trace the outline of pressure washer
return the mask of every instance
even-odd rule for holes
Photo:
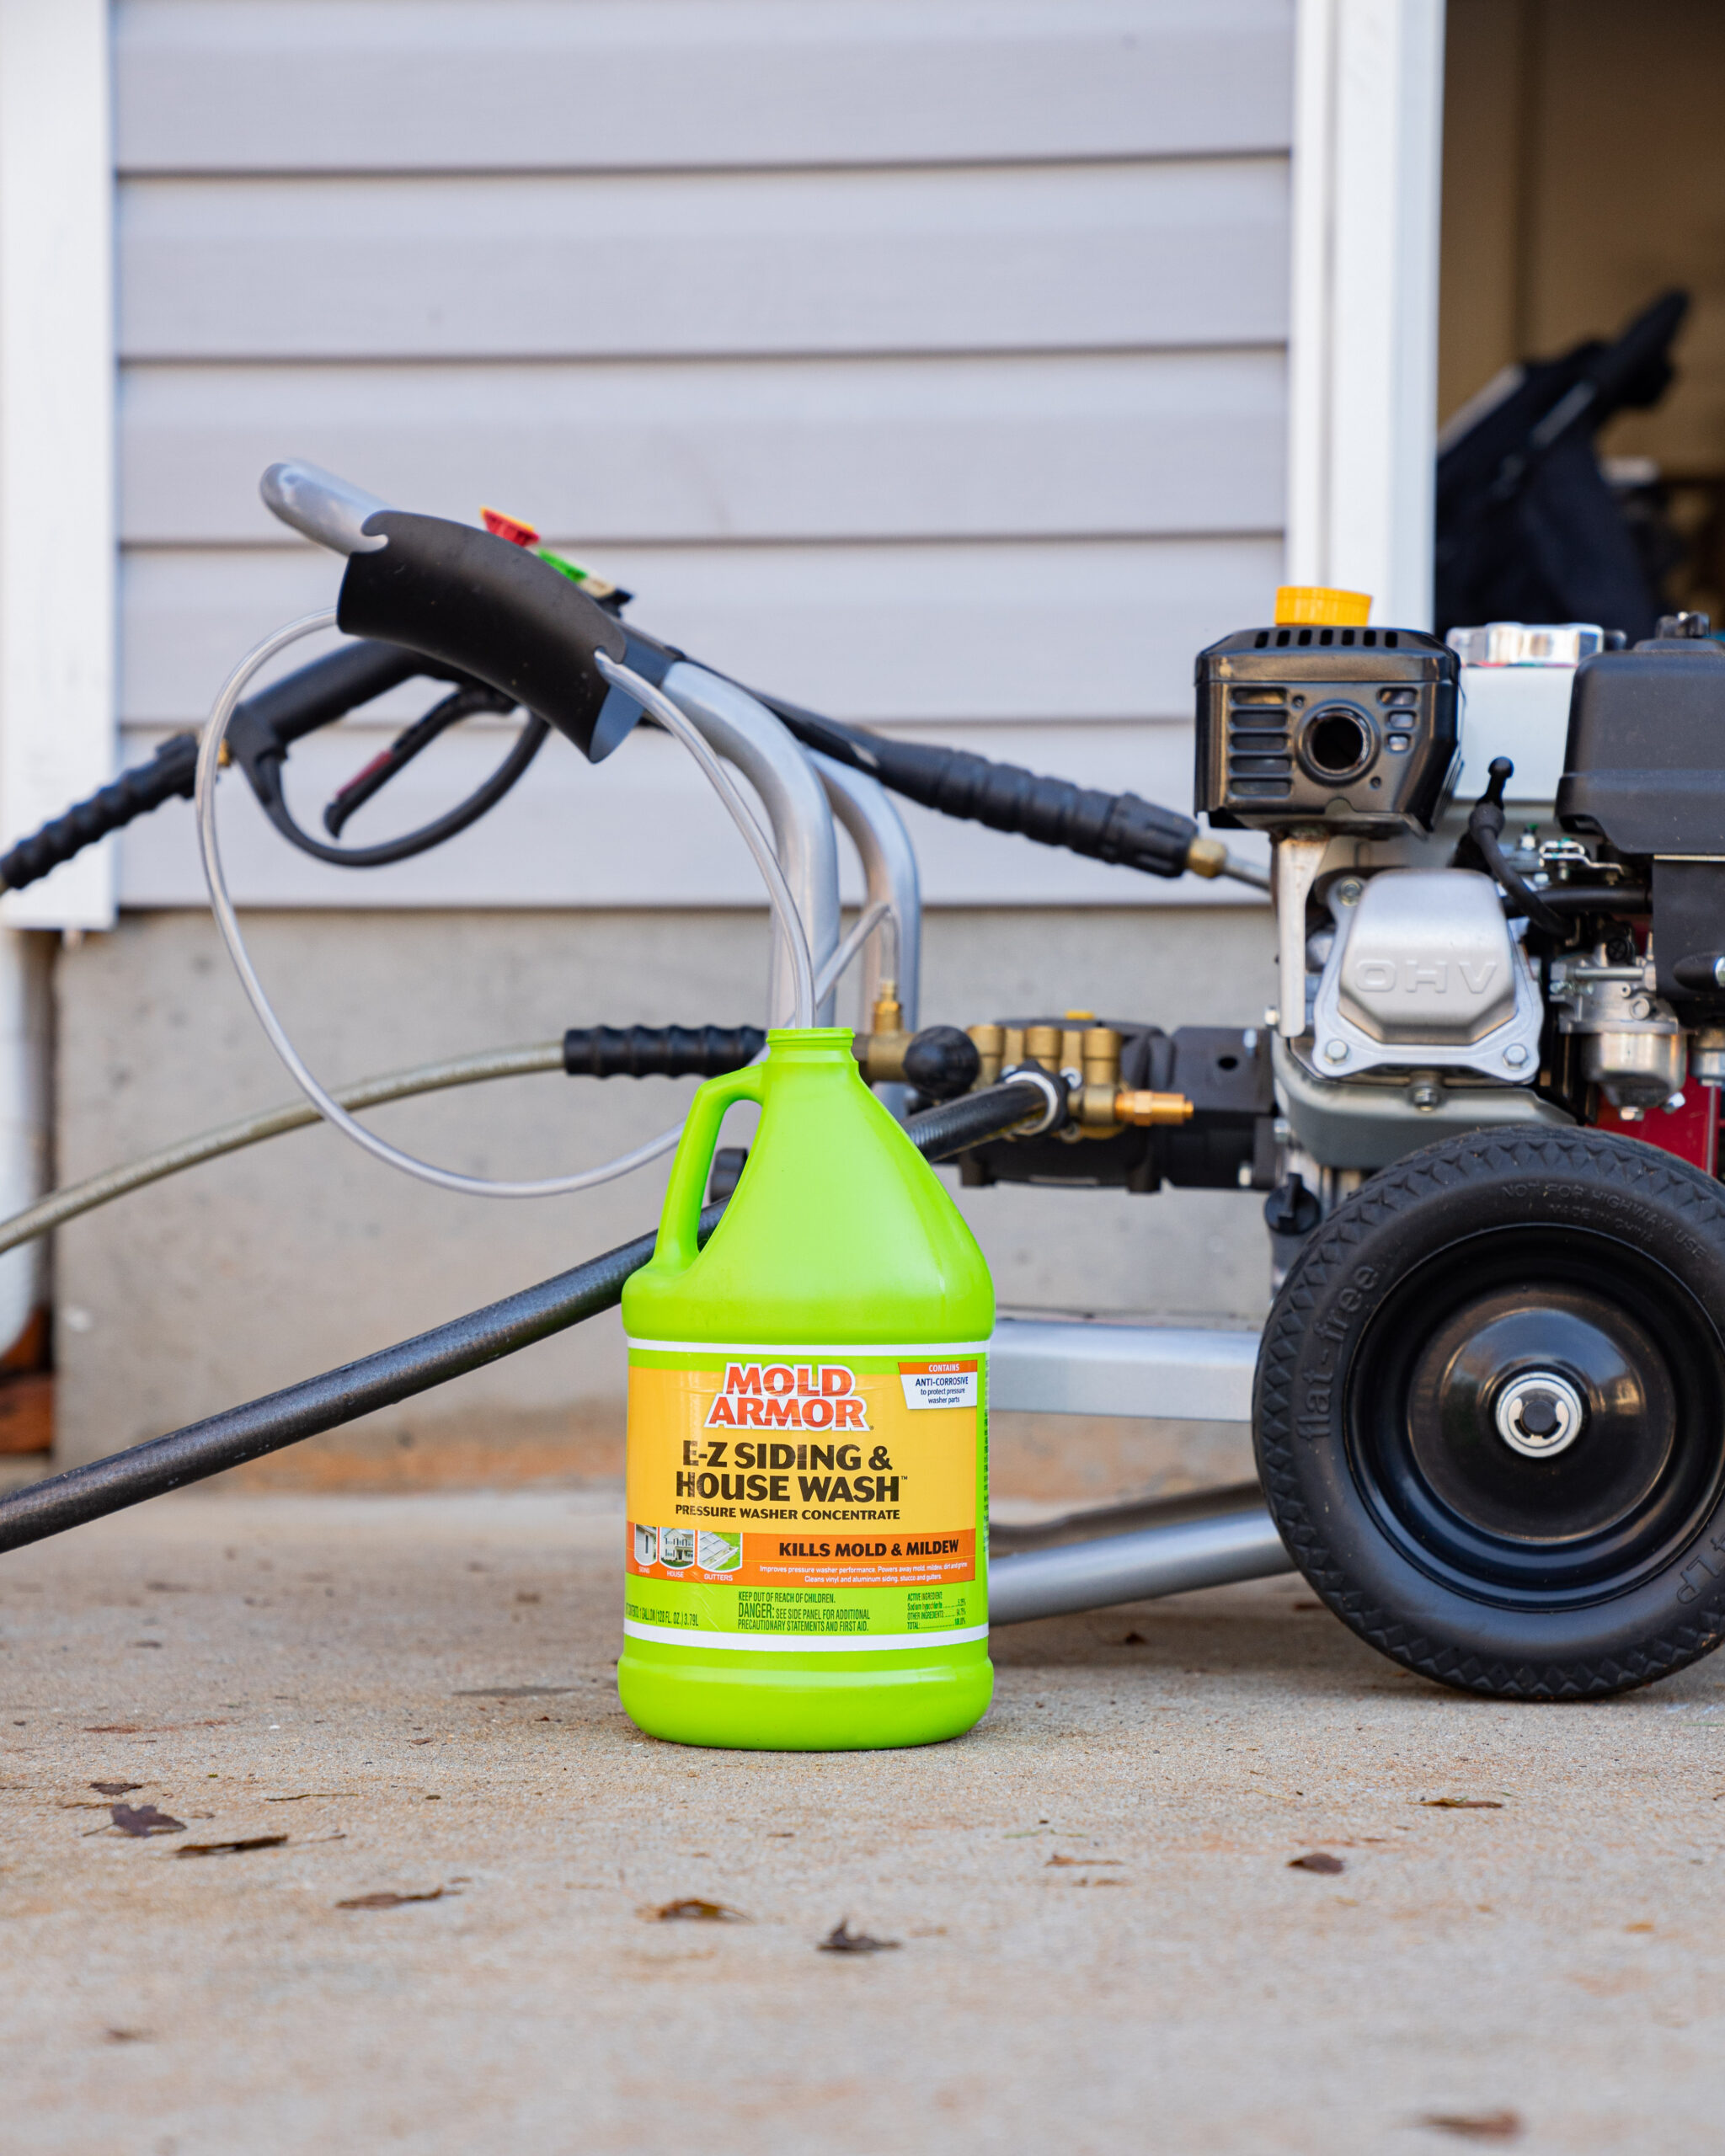
[[[235,670],[200,737],[183,736],[0,859],[13,889],[170,797],[192,797],[215,916],[250,1001],[302,1097],[49,1197],[0,1228],[4,1249],[161,1176],[323,1117],[389,1164],[451,1189],[517,1198],[590,1187],[670,1149],[677,1129],[603,1166],[527,1183],[462,1177],[386,1145],[354,1113],[385,1099],[532,1069],[604,1078],[758,1072],[766,1036],[750,1027],[606,1027],[327,1090],[301,1060],[252,970],[226,886],[213,807],[223,763],[242,771],[278,831],[320,859],[363,867],[441,843],[502,798],[555,732],[599,761],[647,723],[680,740],[717,792],[758,864],[773,915],[769,1026],[823,1027],[839,974],[858,960],[869,1022],[851,1045],[855,1070],[927,1160],[956,1160],[964,1182],[1235,1188],[1264,1207],[1276,1295],[1263,1333],[1033,1317],[1000,1319],[985,1344],[996,1406],[1251,1422],[1259,1484],[991,1533],[987,1614],[996,1625],[1297,1568],[1338,1618],[1382,1653],[1449,1686],[1513,1699],[1603,1696],[1671,1673],[1717,1646],[1725,1620],[1725,1205],[1717,1177],[1720,1084],[1725,1078],[1725,660],[1701,616],[1668,616],[1637,643],[1598,624],[1493,622],[1436,636],[1371,622],[1354,594],[1286,592],[1273,620],[1197,654],[1194,815],[839,723],[710,670],[626,618],[627,600],[505,519],[483,530],[404,513],[307,465],[267,473],[264,498],[285,522],[346,558],[337,606],[267,638]],[[1061,1009],[921,1022],[916,863],[891,794],[1140,873],[1267,880],[1275,913],[1279,996],[1256,1023],[1184,1028]],[[13,1548],[351,1420],[614,1305],[654,1249],[647,1235],[553,1280],[359,1363],[0,1499],[0,1549]],[[344,846],[346,823],[449,725],[506,711],[525,715],[490,781],[455,812],[387,846]],[[331,802],[319,841],[287,812],[280,777],[296,739],[413,678],[438,682],[441,701]],[[251,678],[298,638],[335,627],[354,641],[248,698]],[[841,937],[833,820],[856,840],[868,889],[857,926]],[[718,1177],[688,1230],[697,1246],[725,1216]],[[1236,831],[1268,840],[1268,878],[1228,850]],[[731,773],[755,789],[764,831]]]

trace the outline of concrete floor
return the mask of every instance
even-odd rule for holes
[[[641,1738],[616,1705],[617,1513],[606,1495],[371,1497],[186,1495],[0,1561],[0,2148],[125,2156],[273,2156],[275,2151],[762,2152],[1398,2152],[1513,2142],[1530,2152],[1714,2147],[1725,2015],[1725,1659],[1610,1705],[1514,1708],[1443,1694],[1361,1648],[1291,1579],[1001,1633],[996,1706],[969,1738],[923,1752],[814,1758],[693,1753]],[[184,1822],[184,1833],[131,1840],[110,1828],[100,1781]],[[838,1920],[901,1945],[869,1957],[815,1951]],[[658,1921],[655,1910],[682,1897],[728,1903],[747,1922]],[[185,1861],[182,1845],[286,1833],[284,1846]],[[1290,1868],[1311,1850],[1340,1859],[1339,1874]],[[442,1893],[388,1908],[342,1903]]]

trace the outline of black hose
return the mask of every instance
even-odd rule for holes
[[[1562,934],[1564,925],[1557,912],[1525,880],[1508,857],[1498,837],[1505,819],[1503,794],[1508,780],[1514,774],[1512,760],[1498,756],[1488,766],[1488,786],[1470,814],[1467,830],[1491,873],[1513,901],[1513,910],[1525,915],[1533,925],[1550,933]]]
[[[943,1160],[996,1136],[1047,1109],[1047,1097],[1035,1083],[1020,1081],[993,1086],[932,1107],[910,1118],[905,1127],[927,1159]]]
[[[1194,819],[1129,793],[1108,794],[962,750],[904,742],[836,722],[773,696],[750,691],[802,742],[933,810],[1114,865],[1124,865],[1165,878],[1178,878],[1191,866],[1191,847],[1200,834]]]
[[[199,737],[185,732],[161,743],[151,760],[124,771],[119,777],[16,843],[0,860],[0,888],[17,891],[42,878],[84,850],[175,797],[193,797]]]
[[[1644,915],[1650,910],[1650,894],[1646,884],[1623,883],[1613,885],[1551,885],[1538,894],[1548,910],[1561,916],[1597,913],[1608,915]]]
[[[17,1548],[238,1465],[409,1397],[538,1341],[616,1305],[627,1278],[650,1257],[655,1238],[650,1232],[561,1275],[405,1342],[109,1457],[25,1487],[0,1501],[0,1552]],[[717,1221],[718,1208],[702,1214],[702,1240]]]
[[[0,1553],[16,1549],[256,1459],[423,1392],[560,1331],[618,1304],[627,1279],[650,1258],[657,1236],[651,1231],[557,1277],[398,1344],[98,1461],[40,1481],[0,1499]],[[1037,1087],[1022,1084],[1000,1086],[914,1118],[906,1129],[924,1156],[937,1160],[1023,1121],[1042,1101]],[[714,1204],[700,1215],[699,1240],[707,1241],[724,1209]]]
[[[1509,896],[1512,913],[1525,915],[1533,925],[1551,933],[1562,933],[1563,925],[1557,910],[1546,902],[1546,896],[1528,883],[1509,858],[1496,833],[1482,825],[1470,823],[1470,830],[1493,877]]]

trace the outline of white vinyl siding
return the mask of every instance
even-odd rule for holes
[[[1208,638],[1264,616],[1282,558],[1293,0],[119,0],[116,31],[123,725],[128,756],[200,718],[239,652],[275,623],[334,598],[340,564],[286,536],[257,503],[257,476],[277,456],[307,456],[407,506],[466,519],[492,502],[638,594],[633,617],[716,665],[819,707],[1187,805],[1191,655]],[[600,772],[553,741],[510,803],[431,862],[364,877],[318,868],[234,815],[236,889],[263,903],[680,904],[754,899],[747,858],[660,744],[630,744]],[[927,895],[962,903],[1211,897],[942,825],[923,851]],[[196,903],[202,892],[184,816],[166,813],[126,840],[120,890],[131,905]],[[371,753],[379,718],[341,728],[295,755],[308,804]],[[638,803],[658,842],[633,850],[615,835],[622,802]],[[423,690],[389,699],[385,715],[421,707]]]

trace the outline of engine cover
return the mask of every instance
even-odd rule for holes
[[[1313,1066],[1328,1078],[1344,1077],[1384,1065],[1466,1067],[1501,1081],[1527,1082],[1536,1075],[1544,1010],[1529,964],[1510,931],[1492,878],[1468,869],[1383,871],[1363,881],[1343,878],[1331,891],[1337,937],[1319,984],[1313,1014]]]

